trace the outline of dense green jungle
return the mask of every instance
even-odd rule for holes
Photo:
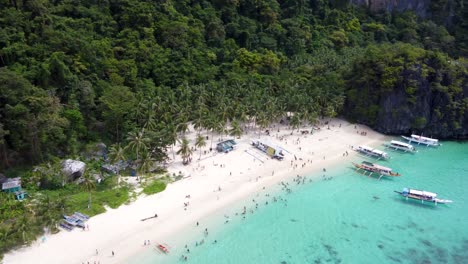
[[[430,0],[424,17],[412,11],[385,10],[371,11],[369,7],[350,4],[346,1],[302,0],[138,0],[0,0],[0,172],[8,177],[22,177],[22,185],[30,197],[21,203],[5,193],[0,193],[0,255],[17,246],[29,244],[48,228],[53,233],[62,214],[80,210],[90,215],[104,212],[104,205],[116,208],[136,196],[128,185],[119,183],[116,177],[107,177],[102,184],[96,185],[92,177],[93,172],[99,173],[103,163],[128,160],[139,174],[149,173],[154,166],[168,159],[167,151],[181,139],[182,146],[179,151],[188,161],[191,154],[189,143],[183,136],[191,122],[197,130],[240,136],[247,121],[262,129],[293,111],[289,124],[294,127],[317,122],[320,118],[337,116],[368,125],[380,132],[394,134],[422,133],[436,137],[461,139],[468,136],[468,9],[462,0]],[[86,159],[100,141],[109,146],[105,157],[88,159],[82,184],[68,183],[60,172],[60,161],[67,158]],[[146,193],[162,191],[170,179],[165,177],[147,181]],[[198,148],[207,144],[201,135],[195,144]]]

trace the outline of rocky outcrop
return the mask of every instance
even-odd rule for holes
[[[454,113],[456,110],[451,107],[452,103],[446,94],[435,91],[431,91],[428,85],[419,88],[421,88],[417,96],[415,103],[408,103],[408,96],[400,90],[381,98],[379,103],[380,109],[378,113],[376,121],[372,126],[378,131],[387,134],[394,134],[398,135],[416,133],[443,139],[452,138],[457,138],[459,139],[468,137],[468,109],[463,112]],[[465,87],[464,97],[468,98],[468,87]],[[464,98],[458,98],[457,103],[462,103]]]
[[[399,135],[404,134],[421,134],[442,139],[468,139],[468,66],[459,61],[451,61],[444,57],[431,52],[423,52],[411,46],[402,44],[398,45],[383,47],[375,53],[375,57],[354,66],[353,73],[349,78],[347,85],[347,96],[343,113],[348,118],[356,122],[368,125],[374,129],[385,134]],[[415,55],[419,52],[418,58],[408,59],[407,54]]]
[[[86,166],[84,162],[76,160],[75,160],[68,159],[63,162],[62,163],[62,173],[67,177],[69,181],[73,181],[81,177],[84,173]]]
[[[356,5],[364,6],[368,8],[373,12],[377,12],[384,11],[390,12],[394,11],[401,12],[409,10],[414,11],[418,16],[423,17],[427,17],[429,14],[431,0],[350,0],[350,3]]]

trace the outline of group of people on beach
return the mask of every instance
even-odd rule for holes
[[[295,145],[298,150],[303,154],[314,155],[314,152],[307,151],[307,153],[303,152],[302,138],[299,136],[296,138],[288,140],[288,136],[281,136],[277,134],[276,137],[285,144],[290,143],[290,145]],[[248,206],[243,206],[240,212],[234,214],[237,216],[241,216],[244,220],[249,213],[252,214],[259,209],[259,199],[252,199],[253,205],[252,207]],[[313,163],[312,159],[308,159],[304,158],[304,160],[300,157],[294,155],[294,160],[291,160],[290,169],[295,170],[299,168],[300,165],[303,170],[309,164]],[[269,201],[276,203],[280,202],[287,206],[287,199],[280,195],[271,197],[267,192],[266,194],[267,200],[263,200],[265,205],[269,205]],[[313,179],[309,179],[305,176],[301,176],[298,174],[291,180],[298,185],[304,184],[308,181],[312,183]],[[281,189],[287,195],[292,192],[292,188],[288,182],[280,181]],[[195,242],[195,246],[197,247],[205,244],[206,237],[208,237],[208,230],[206,227],[203,233],[204,233],[204,238]],[[186,245],[184,254],[180,256],[182,261],[188,261],[188,255],[190,252],[188,245]],[[226,164],[217,163],[213,160],[213,166],[217,166],[220,168],[225,168]],[[333,127],[341,127],[341,124],[337,125],[326,122],[325,125]],[[331,180],[333,177],[325,177],[326,169],[323,167],[324,176],[323,174],[324,180]],[[227,224],[231,220],[228,215],[225,215],[224,223]],[[189,203],[188,201],[183,204],[186,211]],[[262,175],[256,175],[256,181],[258,182]],[[214,192],[221,192],[221,186],[219,186]],[[348,151],[344,151],[343,156],[349,156]],[[275,176],[275,171],[272,169],[271,175]],[[229,171],[229,176],[233,175],[233,171]],[[365,135],[368,133],[364,131],[361,135]],[[306,138],[308,133],[302,133]],[[199,227],[199,222],[196,222],[196,226]],[[326,156],[323,156],[323,160],[325,160]],[[269,130],[266,134],[270,135]],[[214,244],[218,242],[215,239]],[[253,180],[251,177],[249,181]],[[190,196],[186,197],[184,198],[190,198]],[[253,161],[256,161],[254,157]],[[280,132],[278,128],[278,133]],[[320,141],[324,139],[319,139]]]

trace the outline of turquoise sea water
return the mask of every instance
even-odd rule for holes
[[[188,257],[187,263],[402,263],[468,263],[468,143],[447,142],[440,148],[420,148],[417,154],[407,154],[389,151],[392,160],[379,163],[390,167],[404,176],[398,178],[386,179],[369,178],[355,172],[348,161],[336,168],[327,170],[325,178],[320,174],[310,183],[308,178],[304,185],[289,180],[289,188],[293,191],[288,194],[283,190],[267,190],[233,206],[227,211],[204,221],[203,227],[190,227],[186,236],[175,238],[171,254],[165,255],[149,251],[133,259],[132,263],[186,263],[179,258],[183,255]],[[447,205],[422,204],[417,201],[407,201],[394,192],[406,187],[439,193],[439,198],[452,199],[454,203]],[[233,212],[241,212],[244,204],[247,208],[246,218]],[[231,221],[226,224],[223,214],[229,214]],[[205,226],[210,228],[208,237],[203,234]],[[184,244],[188,245],[190,253],[185,252]],[[364,157],[353,160],[360,163]],[[204,239],[203,245],[194,245]],[[255,203],[259,204],[255,210]]]

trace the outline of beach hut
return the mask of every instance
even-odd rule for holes
[[[21,179],[20,177],[14,178],[10,178],[2,177],[1,179],[0,177],[0,182],[2,187],[2,191],[7,193],[11,193],[15,195],[15,199],[19,200],[23,200],[26,196],[26,192],[22,190],[21,185]]]
[[[265,153],[272,158],[278,159],[279,160],[283,160],[284,156],[282,149],[278,147],[271,143],[263,141],[255,140],[257,141],[252,141],[252,145],[258,149]]]
[[[233,150],[235,145],[238,144],[233,140],[228,140],[221,142],[217,144],[216,148],[218,152],[221,152],[228,153],[228,152]]]

